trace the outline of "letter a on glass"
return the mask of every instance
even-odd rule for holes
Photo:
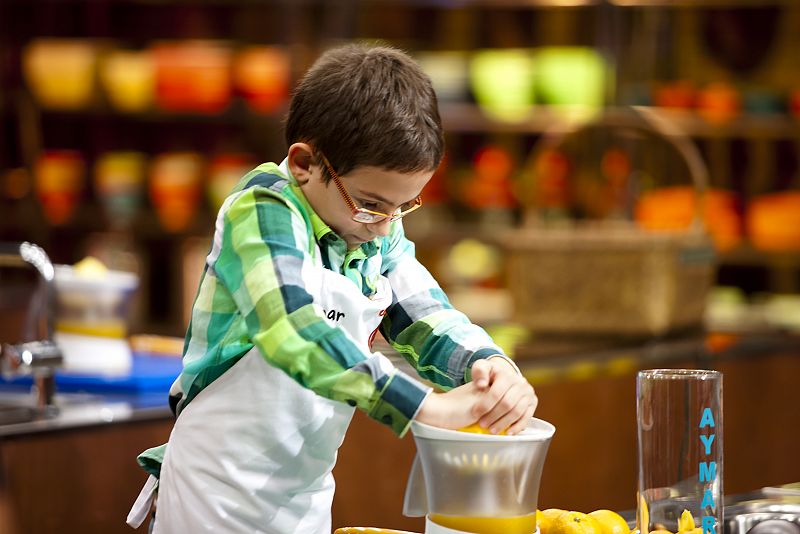
[[[714,427],[715,425],[713,415],[710,408],[705,408],[703,413],[699,427],[702,428],[706,426]]]

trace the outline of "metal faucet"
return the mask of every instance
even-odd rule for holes
[[[24,242],[17,244],[0,244],[0,267],[25,267],[32,266],[39,274],[40,286],[29,309],[25,322],[23,340],[35,339],[40,336],[43,322],[45,339],[14,344],[4,343],[0,344],[0,370],[5,377],[24,376],[32,376],[36,395],[37,409],[44,415],[52,415],[58,412],[54,403],[55,389],[55,370],[63,365],[63,353],[53,340],[55,308],[55,271],[52,263],[43,249],[35,244]]]

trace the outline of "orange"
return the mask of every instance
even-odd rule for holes
[[[571,511],[562,514],[557,517],[552,525],[550,534],[604,534],[602,525],[594,518],[586,514],[579,512]]]
[[[567,512],[566,510],[554,508],[550,508],[542,511],[537,510],[537,524],[541,534],[551,534],[553,523],[557,517]]]
[[[477,422],[457,430],[464,432],[482,434],[489,434],[491,433],[488,428],[482,428]],[[505,435],[506,433],[505,431],[501,431],[498,435]]]
[[[603,529],[603,534],[629,534],[630,530],[628,526],[627,521],[615,512],[605,509],[600,509],[587,514],[598,521]]]
[[[480,534],[528,534],[534,531],[536,527],[536,520],[534,512],[521,516],[499,517],[474,517],[454,516],[435,514],[430,514],[429,519],[438,525],[460,532],[468,532]]]

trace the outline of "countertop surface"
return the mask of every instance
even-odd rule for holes
[[[55,374],[56,392],[53,407],[46,410],[35,410],[36,400],[30,377],[16,377],[12,379],[0,379],[0,438],[87,427],[159,419],[169,419],[173,416],[168,404],[168,390],[180,371],[181,363],[180,358],[135,354],[128,372],[110,374],[79,372],[60,369]]]
[[[130,375],[110,378],[64,374],[57,375],[56,409],[47,414],[34,410],[35,402],[29,379],[10,382],[0,381],[0,439],[32,434],[149,420],[171,419],[173,415],[168,405],[168,389],[180,371],[180,360],[176,358],[137,357]],[[517,348],[515,360],[532,383],[583,378],[589,375],[627,373],[643,368],[690,362],[713,368],[714,362],[721,358],[755,357],[760,353],[773,353],[777,351],[800,351],[800,335],[777,332],[722,334],[705,334],[701,332],[672,338],[641,341],[613,342],[609,340],[575,343],[532,338]],[[387,343],[376,341],[373,350],[384,352],[393,362],[407,372],[415,372]]]
[[[0,424],[0,439],[17,436],[113,424],[150,420],[172,418],[172,413],[168,405],[166,393],[118,394],[100,394],[66,393],[57,394],[55,400],[55,409],[46,414],[29,408],[33,403],[29,393],[2,386],[0,390],[0,406],[7,411],[13,406],[18,408],[5,424]]]

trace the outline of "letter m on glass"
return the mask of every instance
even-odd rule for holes
[[[699,462],[699,478],[700,482],[712,482],[716,477],[716,462]]]

